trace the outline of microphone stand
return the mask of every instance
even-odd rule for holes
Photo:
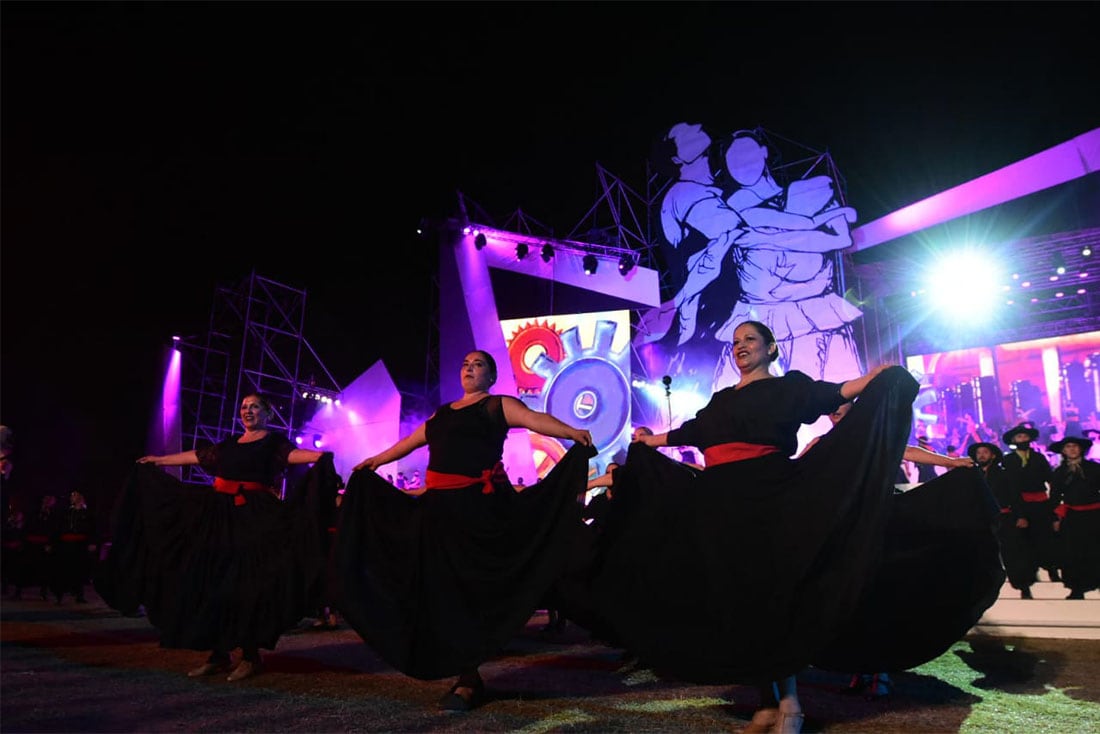
[[[671,395],[671,377],[667,375],[661,379],[664,385],[667,403],[668,419],[668,430],[672,429]]]

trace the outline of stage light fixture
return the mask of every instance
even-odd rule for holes
[[[475,237],[474,241],[475,247],[479,251],[483,249],[487,244],[487,240],[484,234],[479,232]]]
[[[322,436],[319,434],[314,434],[312,443],[314,448],[318,449],[322,448],[323,444]]]
[[[529,252],[529,246],[525,243],[520,242],[516,246],[516,254],[517,260],[524,260],[528,256]]]
[[[1066,265],[1063,256],[1059,251],[1052,254],[1052,262],[1055,272],[1059,275],[1065,274],[1066,270]]]
[[[541,250],[541,258],[545,263],[549,263],[553,258],[555,253],[553,247],[548,244],[544,244]]]
[[[1089,257],[1092,253],[1092,249],[1090,245],[1085,245],[1081,251],[1081,255],[1085,257]]]
[[[624,253],[620,258],[618,267],[621,274],[625,276],[635,267],[635,260],[633,255],[629,253]]]
[[[588,254],[583,257],[582,261],[584,272],[588,275],[594,275],[598,267],[598,262],[596,257],[592,254]]]

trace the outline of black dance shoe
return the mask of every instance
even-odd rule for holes
[[[439,709],[449,711],[466,712],[478,707],[483,703],[485,692],[484,682],[480,678],[472,688],[472,692],[467,699],[456,692],[459,687],[471,687],[466,684],[455,683],[451,688],[439,701]]]

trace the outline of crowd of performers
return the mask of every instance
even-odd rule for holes
[[[1100,586],[1100,465],[1081,458],[1091,442],[1072,436],[1058,443],[1065,461],[1056,469],[1029,447],[1032,428],[1019,425],[1005,434],[1006,450],[987,442],[971,445],[967,463],[902,493],[894,488],[907,447],[918,384],[902,367],[884,365],[843,383],[814,380],[798,371],[772,375],[778,345],[766,325],[748,320],[736,328],[731,347],[741,380],[715,393],[698,415],[665,434],[636,431],[625,459],[599,483],[615,487],[598,514],[584,511],[590,460],[597,453],[590,434],[507,395],[492,394],[497,368],[488,352],[471,350],[461,365],[462,398],[439,406],[430,418],[386,450],[357,464],[344,487],[329,453],[304,450],[266,427],[273,408],[262,394],[245,395],[239,411],[244,432],[204,449],[138,459],[112,512],[111,548],[95,571],[95,588],[106,604],[124,614],[144,613],[159,632],[161,646],[207,652],[190,677],[223,674],[232,682],[255,675],[282,635],[322,608],[334,609],[389,666],[420,680],[454,679],[438,705],[453,712],[474,709],[489,696],[478,668],[499,654],[538,609],[549,607],[660,676],[692,682],[758,685],[761,703],[745,731],[798,732],[803,720],[796,675],[809,666],[850,673],[906,670],[936,658],[965,635],[997,598],[1006,577],[1025,594],[1040,568],[1057,571],[1075,599]],[[567,442],[568,451],[544,478],[517,491],[500,464],[507,433],[519,427]],[[404,492],[375,472],[427,445],[424,491]],[[847,416],[796,458],[797,429],[850,403]],[[184,484],[158,467],[197,464],[216,479],[209,489]],[[679,462],[659,450],[668,446],[695,446],[703,462]],[[283,497],[274,489],[290,465],[308,465]]]
[[[24,508],[21,494],[12,493],[8,498],[3,532],[2,559],[3,592],[11,599],[22,599],[25,593],[39,595],[42,600],[52,599],[60,606],[69,595],[78,604],[86,604],[85,590],[90,581],[99,548],[95,522],[82,492],[72,491],[66,508],[59,507],[55,495],[42,496],[38,507],[29,511]]]

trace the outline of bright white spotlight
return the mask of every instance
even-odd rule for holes
[[[994,309],[1003,301],[998,297],[1003,279],[998,259],[990,253],[969,249],[960,249],[943,255],[926,271],[925,279],[929,284],[928,291],[931,305],[947,322],[956,327],[962,325],[973,327],[979,326],[994,314]]]

